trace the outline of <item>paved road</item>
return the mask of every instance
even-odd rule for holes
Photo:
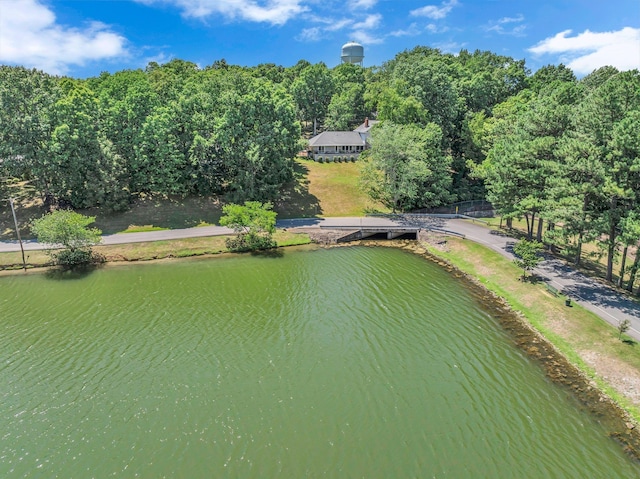
[[[233,230],[225,227],[215,226],[208,226],[191,228],[132,233],[121,233],[102,236],[102,244],[108,245],[167,240],[223,235],[233,233]],[[19,245],[17,241],[10,241],[6,242],[0,242],[0,252],[20,251]],[[33,240],[23,241],[24,251],[29,251],[46,249],[47,245],[41,244]]]
[[[615,327],[626,318],[632,323],[628,334],[640,342],[640,305],[602,283],[573,270],[562,262],[549,257],[534,272],[575,302],[592,311]],[[462,235],[467,239],[484,245],[498,252],[509,259],[513,259],[512,246],[514,240],[507,236],[491,230],[480,224],[466,220],[420,216],[405,216],[394,220],[384,217],[357,217],[321,218],[282,220],[278,222],[278,228],[316,228],[349,227],[353,228],[395,226],[400,224],[417,225],[427,229],[443,230]],[[221,235],[230,233],[231,229],[215,226],[194,228],[108,235],[103,237],[103,244],[118,244]],[[0,252],[19,251],[18,242],[0,242]],[[46,246],[33,241],[25,241],[24,246],[26,251],[42,249]]]
[[[533,272],[573,301],[590,310],[612,325],[617,327],[622,320],[626,319],[630,320],[630,328],[627,334],[640,342],[640,305],[597,279],[593,279],[571,268],[561,261],[548,256]],[[512,248],[514,239],[498,231],[492,230],[478,223],[457,219],[432,218],[427,220],[426,228],[434,226],[462,234],[468,239],[486,246],[498,252],[507,258],[514,259]]]

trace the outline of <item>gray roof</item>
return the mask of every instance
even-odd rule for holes
[[[368,126],[366,126],[366,122],[365,122],[354,130],[355,131],[357,132],[364,133],[368,132],[373,126],[379,122],[378,120],[368,120]]]
[[[365,142],[358,132],[354,131],[325,131],[310,139],[309,144],[310,147],[323,146],[361,146],[365,145]]]

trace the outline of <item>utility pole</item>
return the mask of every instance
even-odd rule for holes
[[[9,197],[9,200],[13,216],[16,234],[19,242],[22,256],[23,268],[26,273],[26,263],[24,250],[23,245],[20,234],[16,215],[14,205],[14,198]]]

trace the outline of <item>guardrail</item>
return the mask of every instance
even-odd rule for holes
[[[488,221],[470,216],[462,214],[448,213],[439,214],[431,213],[408,213],[396,214],[390,213],[392,214],[369,214],[366,216],[376,217],[380,217],[392,219],[413,219],[411,218],[420,219],[438,218],[445,219],[465,219],[470,220],[474,222],[479,222],[483,223],[488,224]]]
[[[428,228],[427,231],[433,231],[439,233],[457,237],[464,239],[467,237],[465,235],[457,232],[440,228]]]
[[[400,225],[378,226],[361,226],[353,225],[349,226],[341,225],[323,225],[319,225],[320,228],[336,230],[344,230],[373,231],[405,231],[414,232],[424,228],[417,226],[404,226]]]

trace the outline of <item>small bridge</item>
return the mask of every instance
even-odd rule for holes
[[[337,231],[343,231],[344,235],[337,238],[338,243],[350,242],[365,239],[384,239],[388,240],[397,239],[410,239],[417,240],[421,228],[414,226],[379,226],[375,227],[369,226],[358,228],[351,226],[333,226],[327,227],[321,226],[322,229]]]

